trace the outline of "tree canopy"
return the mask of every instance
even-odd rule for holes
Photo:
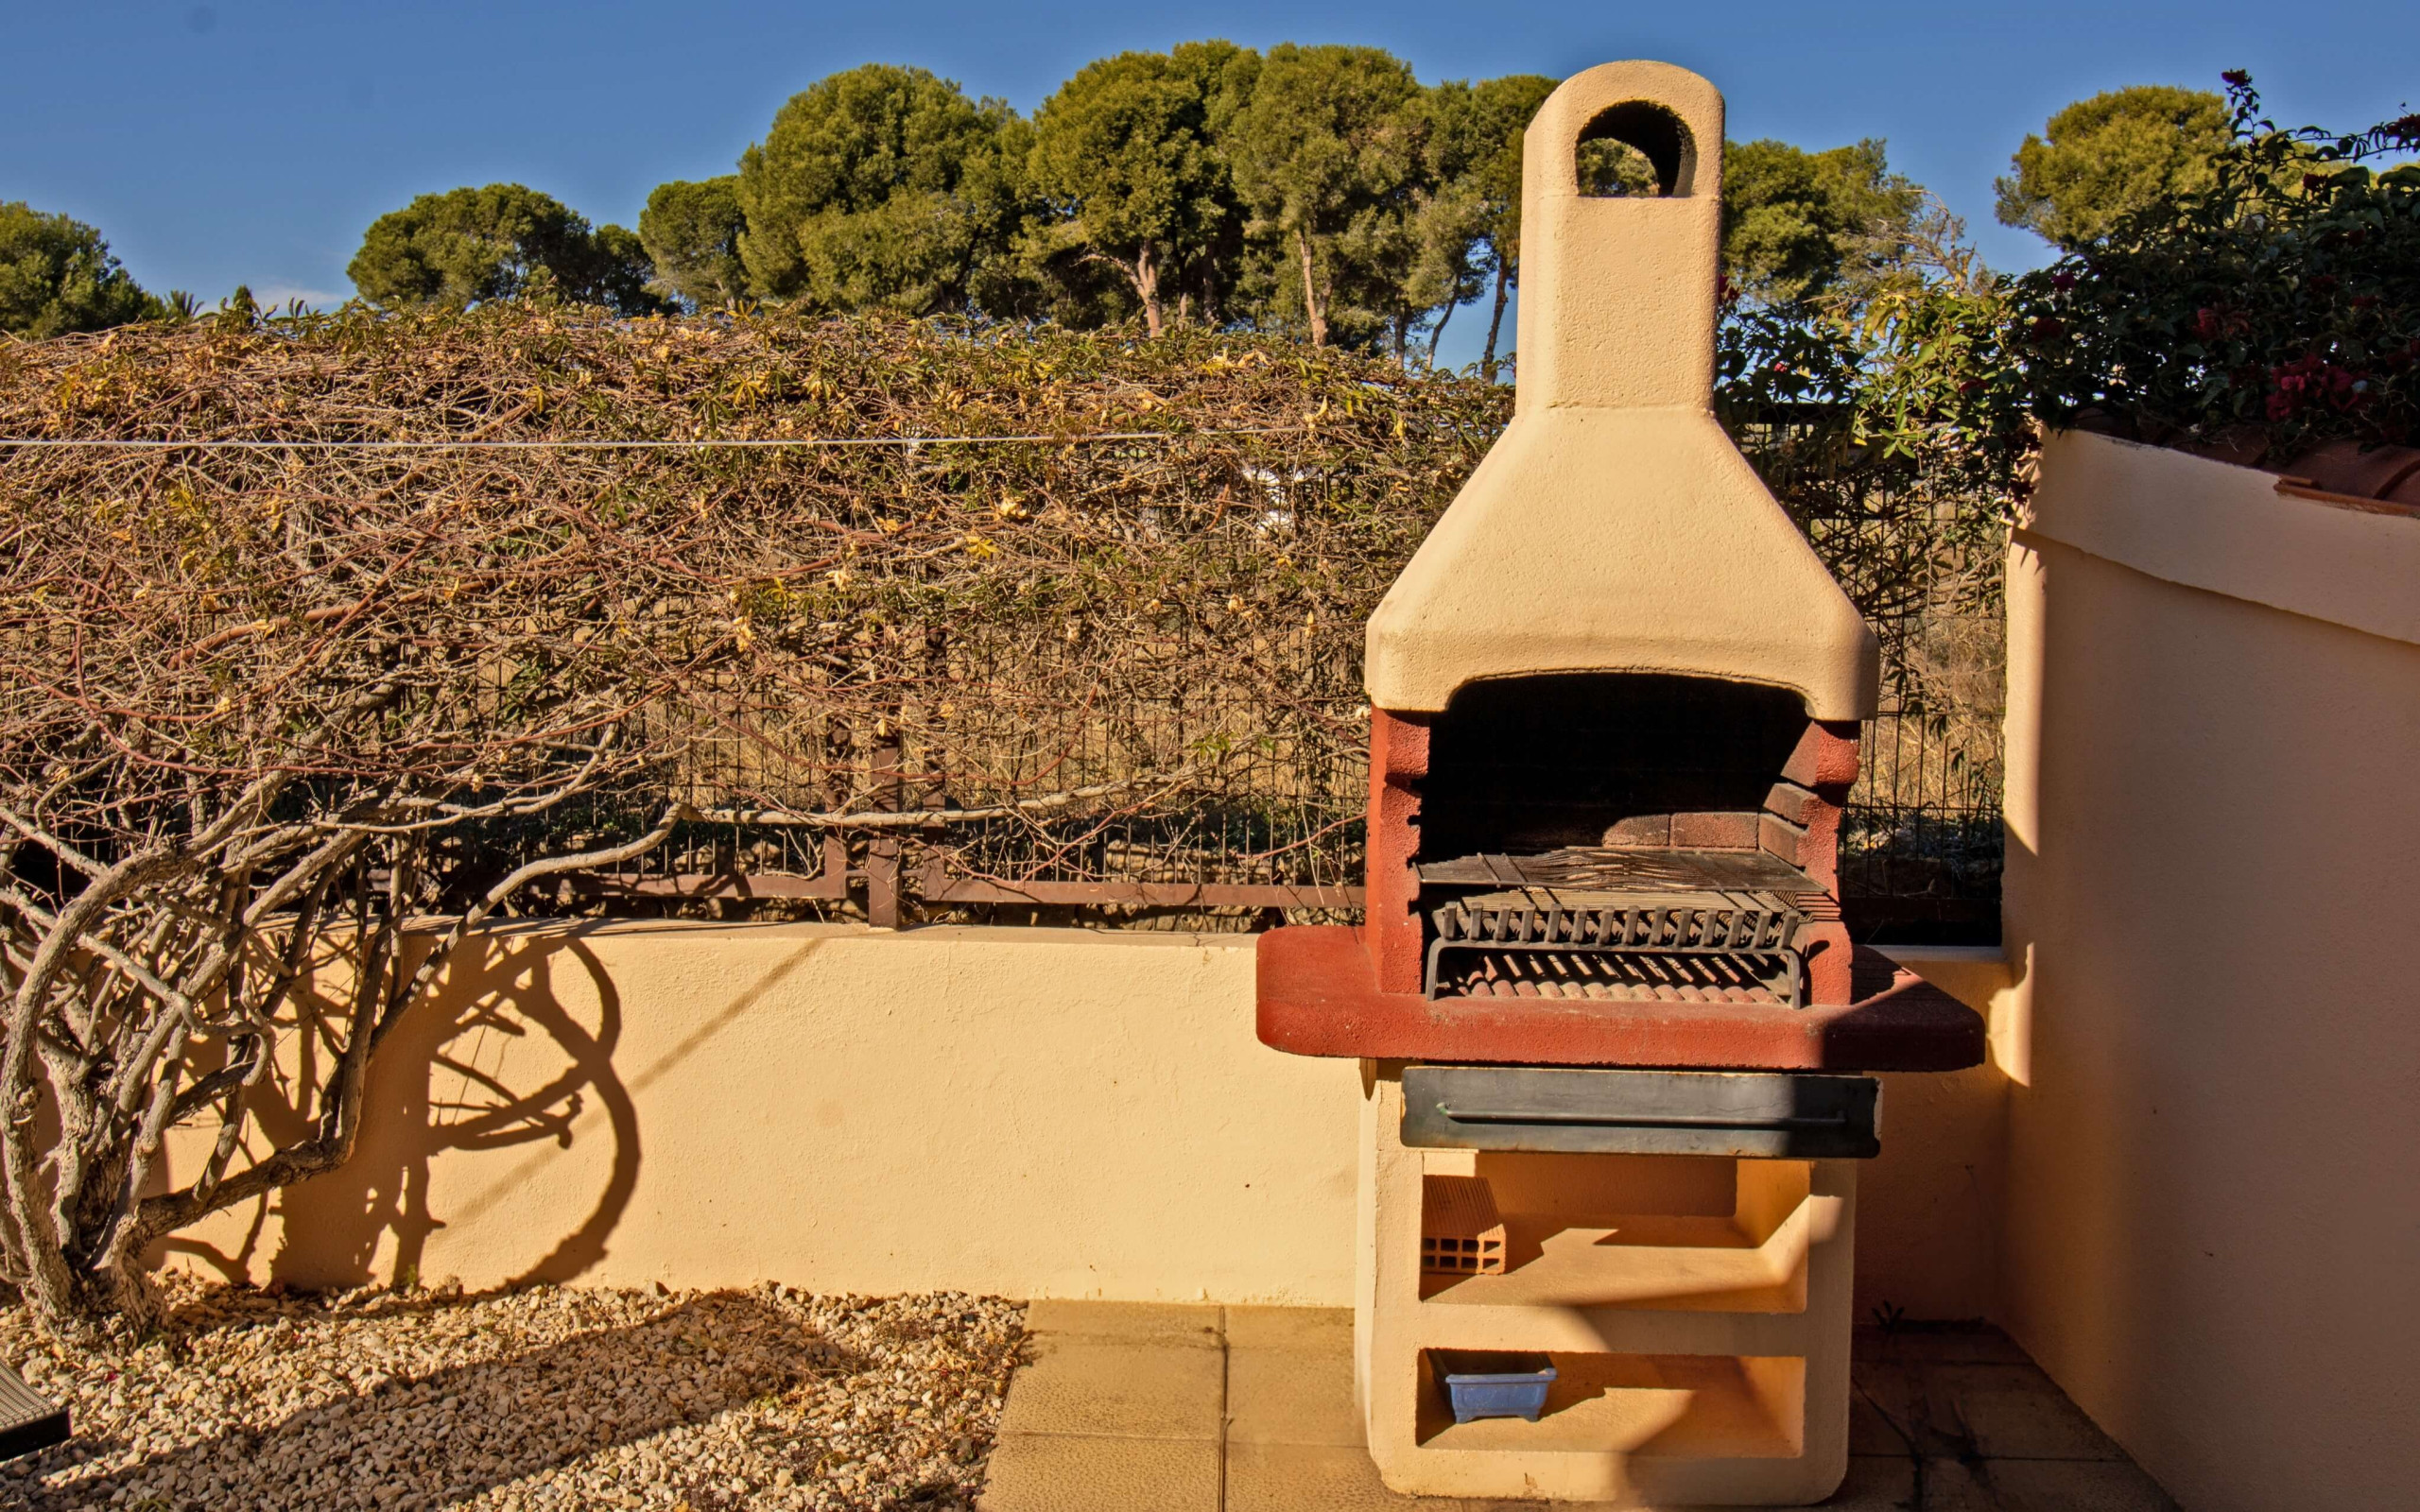
[[[868,64],[821,79],[780,108],[763,143],[750,146],[740,159],[736,196],[746,222],[738,246],[752,290],[759,296],[836,310],[886,309],[924,315],[963,307],[1008,258],[1019,219],[1030,129],[1001,100],[970,100],[956,84],[918,68]]]
[[[647,286],[652,270],[638,236],[618,225],[598,229],[551,197],[518,184],[496,183],[418,197],[403,208],[380,216],[369,229],[347,271],[362,297],[374,304],[461,307],[548,288],[579,301],[601,304],[624,314],[649,313],[662,305]]]
[[[1409,209],[1421,174],[1426,130],[1421,87],[1407,63],[1379,49],[1339,45],[1303,46],[1288,43],[1271,49],[1264,60],[1251,98],[1234,120],[1229,153],[1237,186],[1260,231],[1300,275],[1268,280],[1274,313],[1282,319],[1297,313],[1314,345],[1327,345],[1333,332],[1347,341],[1373,341],[1397,318],[1401,301],[1384,275],[1409,261]]]
[[[1727,146],[1723,179],[1724,271],[1743,296],[1783,302],[1837,291],[1854,296],[1866,291],[1895,264],[1922,198],[1921,188],[1888,168],[1885,144],[1876,138],[1815,153],[1769,138]]]
[[[748,288],[738,243],[747,224],[739,203],[735,174],[699,181],[668,181],[652,191],[639,219],[638,236],[654,273],[653,289],[662,296],[682,301],[693,309],[719,307],[743,297]]]
[[[120,265],[97,229],[60,214],[46,214],[16,201],[0,203],[0,331],[33,339],[100,329],[166,315],[169,307],[144,291]]]
[[[2061,249],[2076,249],[2100,240],[2124,215],[2155,202],[2207,190],[2214,181],[2214,160],[2231,140],[2227,104],[2215,93],[2148,84],[2107,92],[2069,105],[2050,117],[2041,135],[2029,134],[2011,160],[2014,174],[1996,180],[1996,217],[2005,224],[2030,229]]]
[[[1214,137],[1213,116],[1233,113],[1228,94],[1258,62],[1254,56],[1226,43],[1191,43],[1169,54],[1129,52],[1087,65],[1042,105],[1035,117],[1029,164],[1033,186],[1064,217],[1049,230],[1049,241],[1114,266],[1132,287],[1150,335],[1162,333],[1166,287],[1208,268],[1237,222],[1237,205],[1228,164]],[[1204,284],[1204,308],[1215,301],[1216,277]]]

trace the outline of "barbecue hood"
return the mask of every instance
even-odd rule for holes
[[[1513,419],[1368,623],[1365,686],[1376,709],[1441,713],[1459,687],[1483,679],[1567,672],[1665,673],[1771,685],[1799,693],[1812,720],[1850,721],[1873,714],[1879,656],[1875,636],[1715,419],[1711,409],[1720,228],[1722,98],[1704,78],[1668,64],[1626,60],[1595,67],[1565,81],[1545,103],[1526,132],[1516,404]],[[1655,166],[1664,194],[1653,198],[1582,196],[1576,162],[1581,143],[1608,136],[1638,147]]]

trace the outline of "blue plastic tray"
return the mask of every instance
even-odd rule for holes
[[[1482,1418],[1516,1417],[1535,1422],[1543,1412],[1549,1385],[1556,1378],[1556,1370],[1546,1353],[1434,1350],[1430,1351],[1432,1366],[1458,1424]]]

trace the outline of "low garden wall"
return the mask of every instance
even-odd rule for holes
[[[822,1292],[959,1290],[1019,1297],[1351,1306],[1360,1066],[1269,1051],[1254,1037],[1251,936],[941,926],[890,933],[851,925],[585,921],[501,927],[463,949],[374,1063],[360,1151],[344,1169],[221,1215],[168,1243],[166,1263],[318,1289],[403,1279],[479,1288],[530,1280],[709,1287],[775,1280]],[[1977,1316],[1987,1307],[2003,1077],[1985,1066],[1952,1077],[1889,1077],[1884,1154],[1861,1184],[1859,1313],[1886,1304],[1918,1316]],[[1987,1007],[1997,966],[1955,950],[1910,954],[1945,986]],[[201,1153],[193,1138],[170,1150],[173,1179]],[[294,1114],[269,1107],[262,1123],[290,1138]]]
[[[2036,496],[2014,536],[2010,581],[2006,941],[2019,982],[1996,1048],[2011,1079],[2001,1320],[2080,1404],[2194,1512],[2406,1506],[2420,1471],[2420,1395],[2407,1368],[2420,1342],[2410,1289],[2420,1257],[2410,1195],[2420,1189],[2420,984],[2411,967],[2412,904],[2420,881],[2420,518],[2283,491],[2273,475],[2087,434],[2050,438]]]
[[[1252,956],[1248,938],[1016,928],[937,927],[896,933],[822,924],[648,923],[533,926],[493,933],[459,954],[377,1060],[359,1152],[345,1168],[173,1240],[172,1263],[317,1287],[404,1277],[482,1287],[538,1278],[608,1284],[744,1285],[769,1279],[825,1292],[971,1291],[1011,1296],[1350,1305],[1357,1067],[1268,1051],[1253,1036]]]

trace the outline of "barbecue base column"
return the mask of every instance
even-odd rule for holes
[[[1638,1505],[1790,1505],[1821,1501],[1846,1472],[1856,1165],[1851,1160],[1754,1160],[1700,1156],[1545,1154],[1405,1146],[1400,1063],[1364,1062],[1356,1382],[1370,1452],[1386,1485],[1403,1494],[1576,1501]],[[1456,1421],[1439,1378],[1455,1361],[1442,1350],[1543,1354],[1556,1371],[1541,1416]],[[1423,1209],[1433,1194],[1466,1203],[1469,1187],[1429,1177],[1486,1178],[1505,1228],[1506,1266],[1497,1274],[1423,1271]]]

